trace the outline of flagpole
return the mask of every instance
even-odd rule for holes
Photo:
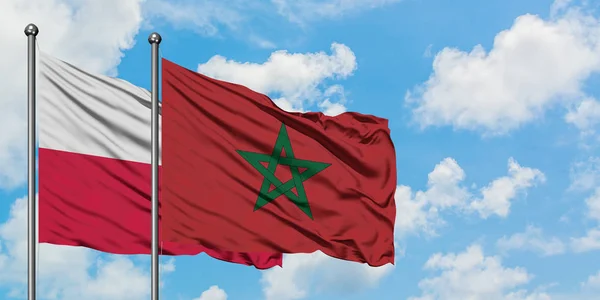
[[[36,140],[36,53],[35,51],[36,37],[39,32],[38,27],[34,24],[30,24],[25,27],[24,32],[28,40],[28,54],[27,58],[28,68],[27,72],[28,74],[28,154],[27,158],[28,164],[28,232],[27,236],[28,240],[28,300],[36,300],[36,249],[37,245],[36,230],[36,181],[36,158],[35,154]]]
[[[159,116],[158,85],[158,74],[159,54],[158,56],[159,45],[162,39],[157,32],[150,34],[148,40],[151,45],[151,95],[151,146],[152,190],[151,194],[152,212],[152,230],[151,253],[151,300],[159,300],[159,230],[158,223],[159,219],[158,190],[159,133],[158,120]]]

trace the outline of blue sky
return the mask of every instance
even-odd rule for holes
[[[337,113],[347,110],[388,117],[397,153],[398,172],[396,237],[397,265],[377,268],[331,259],[319,253],[285,256],[283,269],[263,271],[213,260],[206,256],[163,258],[162,299],[201,300],[394,299],[491,300],[600,299],[600,117],[600,6],[596,1],[443,0],[238,0],[224,1],[106,0],[102,1],[34,0],[5,0],[0,5],[2,90],[0,127],[8,129],[0,135],[0,299],[24,298],[25,286],[25,146],[25,24],[35,22],[40,28],[39,49],[94,72],[114,75],[149,89],[150,49],[146,39],[153,30],[162,34],[161,55],[179,64],[214,77],[240,83],[271,96],[283,109]],[[86,249],[44,245],[40,246],[40,294],[42,299],[149,299],[149,258],[140,256],[112,256]]]

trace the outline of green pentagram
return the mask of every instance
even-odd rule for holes
[[[303,182],[330,166],[332,164],[305,160],[295,158],[286,127],[282,124],[274,147],[271,155],[238,150],[236,151],[264,177],[264,179],[254,209],[256,211],[277,198],[282,195],[287,196],[292,202],[312,219],[313,218],[304,187]],[[292,179],[283,183],[274,175],[277,165],[282,165],[289,166],[292,174]],[[292,188],[296,188],[297,195],[292,192]],[[272,191],[269,191],[271,184],[275,187]],[[262,162],[268,163],[267,167],[263,166]],[[286,154],[282,157],[282,149]],[[300,169],[305,169],[301,173]]]

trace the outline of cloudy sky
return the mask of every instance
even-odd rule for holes
[[[328,300],[399,299],[484,300],[600,299],[600,6],[597,1],[541,0],[532,1],[512,0],[228,0],[0,0],[0,90],[4,93],[0,100],[0,257],[0,299],[24,298],[26,283],[26,74],[26,39],[22,31],[28,22],[39,25],[38,49],[93,72],[116,76],[149,89],[150,48],[146,39],[152,30],[162,34],[161,55],[183,66],[217,78],[243,84],[271,96],[283,109],[337,114],[347,110],[388,117],[397,152],[398,171],[396,237],[398,258],[396,264],[377,268],[336,260],[318,253],[284,256],[284,267],[263,271],[217,261],[206,256],[162,258],[162,299],[187,300]],[[42,299],[138,300],[149,299],[149,257],[108,255],[84,248],[41,245],[39,252],[39,292]]]

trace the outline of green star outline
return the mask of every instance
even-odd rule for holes
[[[300,159],[295,158],[287,130],[285,124],[282,124],[271,155],[239,150],[235,150],[239,154],[264,177],[254,209],[256,211],[277,198],[282,195],[286,196],[300,209],[309,217],[313,220],[313,217],[303,183],[332,164]],[[283,184],[274,174],[277,165],[282,165],[289,166],[292,174],[292,178]],[[270,184],[272,183],[276,188],[269,192]],[[298,195],[294,194],[291,190],[295,187]],[[268,162],[267,167],[263,166],[260,162]],[[307,169],[300,174],[299,168]],[[286,156],[281,156],[283,149]]]

